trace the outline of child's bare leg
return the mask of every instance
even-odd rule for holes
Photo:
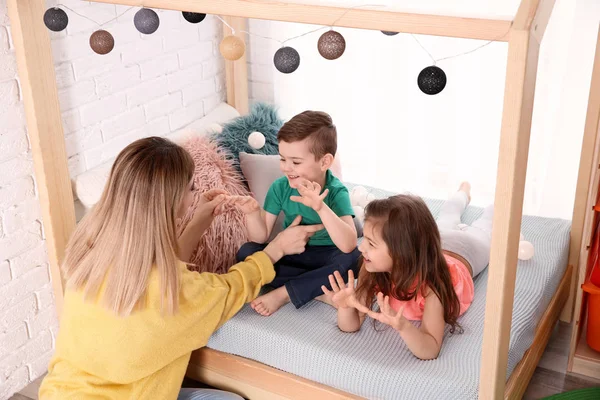
[[[333,307],[335,307],[334,303],[328,297],[324,295],[321,295],[315,298],[315,300],[317,300],[329,305]]]
[[[251,307],[258,313],[264,316],[269,316],[271,315],[284,305],[291,301],[285,285],[278,288],[270,292],[258,297],[250,303]]]

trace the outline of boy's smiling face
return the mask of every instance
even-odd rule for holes
[[[323,187],[325,174],[331,163],[327,160],[328,154],[318,161],[310,149],[310,137],[303,140],[292,142],[279,141],[280,167],[281,171],[285,174],[289,181],[290,187],[297,189],[301,179],[317,182]]]

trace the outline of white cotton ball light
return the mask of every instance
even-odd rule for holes
[[[265,137],[261,132],[255,131],[250,134],[248,138],[248,142],[251,147],[255,149],[260,149],[265,146],[266,141]]]
[[[373,200],[375,200],[375,195],[371,193],[367,194],[366,198],[366,202],[367,204],[371,202]]]
[[[519,242],[518,255],[519,259],[524,261],[528,260],[532,258],[534,254],[534,249],[533,244],[527,241],[523,240]]]
[[[364,223],[364,211],[363,207],[356,205],[354,206],[353,207],[353,212],[354,210],[355,217],[361,224]]]
[[[220,124],[216,123],[213,123],[209,125],[209,129],[214,132],[219,134],[222,133],[223,129],[223,128]]]

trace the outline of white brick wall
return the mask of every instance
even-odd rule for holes
[[[115,48],[106,56],[95,55],[89,47],[89,36],[98,27],[67,9],[69,24],[66,31],[50,34],[69,168],[72,177],[114,158],[123,147],[139,138],[152,135],[166,135],[205,115],[225,99],[224,63],[217,51],[221,35],[221,23],[211,15],[198,25],[186,23],[179,12],[156,10],[162,20],[158,31],[148,36],[140,34],[133,26],[134,9],[104,26],[115,37]],[[53,353],[54,341],[58,330],[46,250],[29,141],[26,131],[25,119],[5,0],[0,1],[0,399],[6,399],[43,374]],[[63,4],[99,22],[110,21],[129,7],[84,2],[79,0],[60,0]],[[48,0],[48,7],[56,4],[57,0]]]

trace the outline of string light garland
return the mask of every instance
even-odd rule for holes
[[[121,17],[135,7],[130,7],[115,17],[107,21],[100,23],[90,18],[85,15],[81,14],[69,7],[59,3],[54,7],[48,9],[44,15],[44,22],[48,29],[55,31],[56,28],[63,27],[57,31],[65,29],[68,25],[68,17],[65,11],[58,7],[64,8],[77,15],[88,20],[101,27],[114,21]],[[114,47],[114,38],[107,30],[100,29],[92,33],[89,40],[90,46],[94,52],[101,55],[108,54]],[[59,15],[64,12],[64,26],[60,25],[57,21],[53,19],[57,15]],[[54,11],[50,12],[50,10],[60,10],[60,12]],[[46,15],[50,15],[47,18]]]
[[[333,29],[337,22],[354,9],[364,7],[387,7],[383,5],[377,5],[370,4],[348,7],[330,26],[323,26],[284,40],[260,35],[243,30],[239,31],[250,36],[254,36],[279,42],[281,46],[274,55],[273,61],[276,69],[282,73],[288,74],[297,70],[300,64],[300,54],[292,47],[285,44],[290,41],[320,31],[329,27],[329,31],[321,35],[317,44],[318,51],[323,58],[333,60],[340,58],[344,53],[346,46],[346,42],[342,34]],[[417,78],[417,83],[422,92],[429,95],[438,94],[444,89],[447,83],[447,77],[444,71],[436,64],[441,61],[472,53],[492,43],[505,36],[510,31],[510,27],[504,34],[471,50],[451,56],[435,59],[419,41],[414,34],[410,34],[416,42],[431,59],[433,64],[423,69]],[[44,23],[48,29],[58,32],[64,30],[68,24],[68,16],[60,7],[67,9],[76,14],[93,22],[101,27],[121,17],[135,6],[130,7],[116,17],[101,24],[60,3],[54,7],[47,9],[44,15]],[[220,52],[224,58],[234,61],[240,59],[245,52],[245,41],[235,35],[235,29],[219,16],[215,16],[232,31],[231,35],[225,36],[219,46]],[[152,34],[158,29],[160,22],[158,15],[153,9],[142,8],[134,15],[134,24],[137,30],[144,34]],[[106,54],[114,48],[114,39],[110,33],[103,29],[93,32],[90,38],[90,45],[97,54]],[[187,22],[195,24],[201,22],[206,18],[206,14],[182,11],[182,15]],[[399,32],[380,30],[385,36],[396,36]]]
[[[425,94],[432,95],[440,93],[445,87],[447,82],[447,78],[445,72],[440,68],[436,66],[437,62],[469,54],[474,52],[492,43],[505,36],[510,31],[510,27],[504,34],[477,47],[468,51],[451,56],[444,57],[436,60],[431,54],[412,33],[411,36],[416,42],[428,55],[433,60],[433,65],[425,68],[421,71],[417,79],[417,83],[420,90]]]

